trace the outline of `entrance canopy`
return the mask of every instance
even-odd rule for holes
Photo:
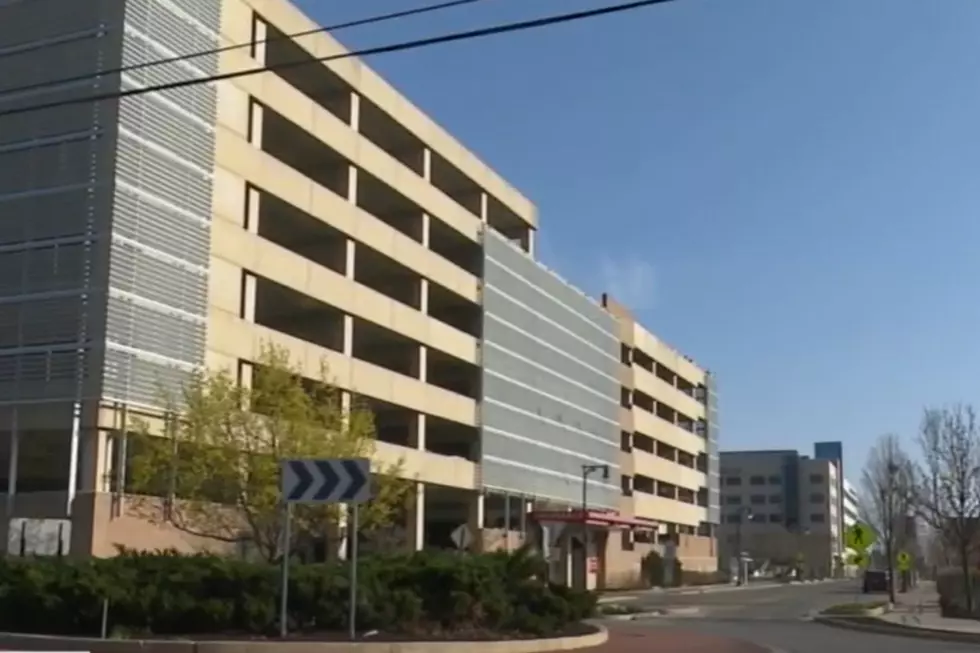
[[[659,525],[656,521],[622,515],[615,511],[597,510],[574,510],[570,511],[533,511],[530,516],[538,522],[555,522],[569,524],[583,524],[607,529],[636,530],[657,530]]]

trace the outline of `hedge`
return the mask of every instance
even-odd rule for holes
[[[101,630],[103,603],[108,600],[109,633],[128,636],[221,635],[274,635],[278,629],[280,567],[206,555],[189,556],[167,553],[127,553],[108,559],[76,560],[61,558],[0,558],[0,631],[97,637]],[[544,562],[526,550],[511,554],[462,555],[448,552],[423,552],[410,555],[362,558],[358,571],[358,629],[406,635],[447,636],[453,633],[469,636],[492,634],[545,636],[563,633],[572,625],[595,614],[596,598],[592,593],[546,583]],[[289,625],[293,633],[340,632],[346,628],[348,611],[348,567],[345,563],[297,564],[290,566]]]

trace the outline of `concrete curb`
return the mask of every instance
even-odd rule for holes
[[[0,650],[41,651],[85,651],[89,653],[457,653],[463,648],[472,653],[539,653],[583,649],[602,645],[608,641],[608,631],[601,624],[589,622],[598,631],[580,636],[542,639],[489,641],[374,642],[370,641],[339,642],[257,640],[231,641],[153,640],[105,640],[89,638],[75,638],[9,633],[0,633]]]
[[[606,615],[602,618],[617,621],[630,621],[677,616],[693,616],[701,614],[701,609],[696,606],[686,606],[677,608],[664,608],[628,614]]]
[[[980,643],[980,633],[968,633],[908,626],[883,621],[874,616],[856,617],[838,617],[822,615],[818,615],[813,618],[814,622],[831,627],[863,632],[937,641],[944,641],[962,643]]]

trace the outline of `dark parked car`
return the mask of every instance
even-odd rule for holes
[[[864,593],[879,592],[889,593],[890,577],[889,572],[884,570],[868,570],[864,572],[863,581],[863,586],[862,590]]]

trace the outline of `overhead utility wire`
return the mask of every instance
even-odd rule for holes
[[[244,48],[259,44],[291,40],[319,33],[329,32],[380,23],[402,18],[425,14],[483,1],[485,0],[452,0],[407,10],[398,11],[311,29],[291,34],[284,34],[253,42],[233,44],[227,46],[115,68],[102,71],[57,79],[3,90],[2,95],[20,93],[77,82],[93,80],[99,77],[130,72],[156,66],[180,62]]]
[[[509,23],[468,31],[458,32],[344,53],[302,61],[297,61],[220,74],[202,78],[195,78],[153,86],[130,89],[16,108],[0,111],[0,117],[15,115],[72,105],[119,99],[202,84],[239,78],[269,71],[273,72],[311,64],[315,62],[324,63],[335,60],[412,50],[430,46],[538,28],[619,13],[673,1],[669,0],[638,0],[630,2],[571,13],[553,15],[537,19]]]

